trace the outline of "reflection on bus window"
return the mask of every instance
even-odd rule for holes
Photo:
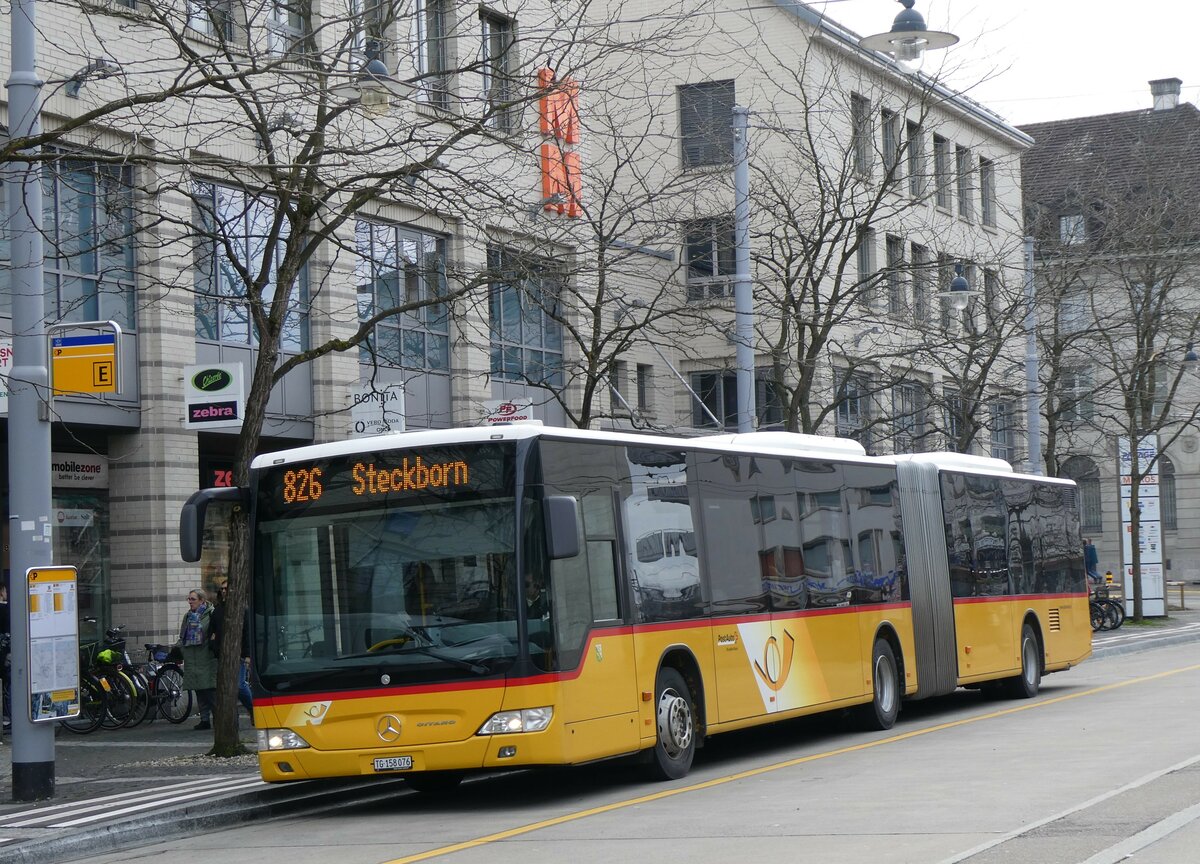
[[[705,613],[688,480],[685,453],[632,447],[627,449],[630,482],[622,500],[625,522],[634,536],[628,560],[635,600],[641,621],[665,621],[698,617]]]

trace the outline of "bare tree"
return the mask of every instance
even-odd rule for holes
[[[1171,110],[1122,114],[1030,127],[1039,144],[1025,159],[1031,231],[1038,240],[1039,305],[1059,309],[1041,329],[1048,411],[1054,449],[1047,454],[1048,465],[1071,452],[1086,452],[1114,436],[1124,438],[1135,453],[1146,440],[1156,442],[1121,469],[1130,479],[1129,507],[1133,618],[1143,616],[1140,491],[1149,476],[1156,472],[1163,452],[1188,430],[1195,430],[1198,416],[1194,385],[1188,380],[1183,359],[1200,331],[1200,305],[1195,300],[1194,283],[1200,261],[1200,175],[1186,155],[1200,143],[1200,115],[1189,105]],[[1066,453],[1059,453],[1058,436],[1068,441]]]
[[[384,349],[373,341],[378,324],[409,314],[456,315],[481,288],[502,277],[487,262],[434,253],[408,268],[392,263],[395,292],[373,291],[369,303],[348,287],[363,252],[358,224],[394,211],[473,239],[517,236],[537,195],[540,136],[532,120],[538,101],[626,56],[651,55],[689,21],[683,13],[645,21],[613,4],[584,1],[521,4],[519,29],[510,18],[487,19],[481,40],[479,6],[453,0],[324,5],[317,16],[308,3],[140,2],[136,11],[64,0],[48,4],[59,19],[49,65],[84,71],[50,76],[49,102],[69,119],[36,141],[8,142],[8,150],[58,142],[85,149],[96,164],[128,167],[141,259],[149,262],[137,301],[143,308],[169,307],[181,317],[194,310],[198,331],[209,326],[217,342],[230,333],[242,342],[248,373],[244,417],[237,439],[233,481],[244,488],[279,382],[316,359],[357,351],[377,357]],[[231,552],[224,640],[239,644],[250,579],[248,511],[243,506],[231,513]],[[235,700],[239,652],[225,651],[219,664],[214,754],[240,753]],[[619,18],[639,22],[614,34],[607,25]]]

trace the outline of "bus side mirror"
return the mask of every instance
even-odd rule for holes
[[[219,487],[200,490],[192,494],[181,510],[179,530],[180,557],[186,562],[195,562],[201,559],[205,518],[208,505],[213,501],[228,501],[246,504],[249,498],[248,490],[238,487]]]
[[[543,500],[544,516],[548,557],[552,560],[557,560],[575,557],[580,552],[579,533],[579,517],[578,504],[575,498],[570,496],[548,496]]]

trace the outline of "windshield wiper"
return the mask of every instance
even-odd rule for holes
[[[470,671],[474,674],[480,675],[487,674],[490,670],[486,667],[471,661],[446,655],[429,647],[410,644],[397,644],[375,651],[369,651],[337,657],[338,662],[347,660],[379,657],[394,654],[407,654],[414,653],[424,655],[453,666]]]

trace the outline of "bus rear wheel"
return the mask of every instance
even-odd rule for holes
[[[872,653],[872,676],[873,696],[872,701],[859,709],[862,723],[869,730],[887,730],[893,727],[898,716],[901,701],[898,668],[894,653],[890,643],[885,639],[880,638],[875,641]]]
[[[696,740],[695,715],[690,691],[682,675],[673,668],[664,668],[659,671],[656,684],[656,717],[657,739],[652,751],[650,761],[650,775],[658,780],[673,780],[682,778],[688,773],[694,759]]]
[[[1004,692],[1011,698],[1023,699],[1035,697],[1039,691],[1042,671],[1041,645],[1033,628],[1029,623],[1025,623],[1022,630],[1020,651],[1021,673],[1017,676],[1004,681]]]

